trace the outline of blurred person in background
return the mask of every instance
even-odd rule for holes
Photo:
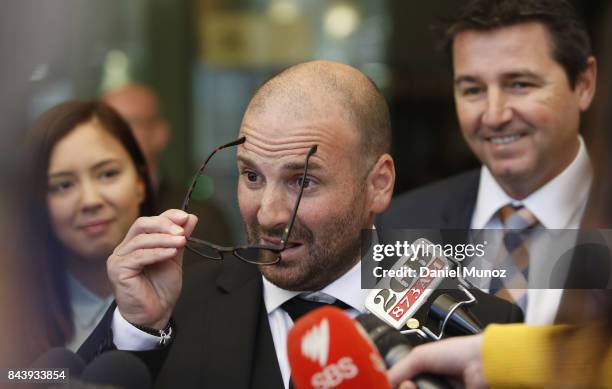
[[[155,200],[157,212],[180,207],[187,188],[187,185],[179,185],[171,180],[161,167],[161,155],[167,147],[171,136],[171,131],[168,121],[161,115],[159,97],[151,87],[142,84],[134,83],[129,83],[119,88],[108,91],[103,95],[103,100],[117,111],[129,124],[147,160],[154,190],[156,196]],[[207,223],[200,223],[197,232],[198,236],[203,236],[210,240],[225,245],[231,244],[231,231],[227,218],[220,207],[211,200],[193,202],[193,212],[199,215]],[[191,254],[188,253],[186,258],[189,263]]]
[[[378,229],[456,229],[467,230],[503,231],[497,236],[496,246],[489,249],[504,260],[500,267],[517,277],[486,280],[482,287],[490,293],[517,303],[525,312],[525,322],[533,324],[550,324],[556,320],[562,300],[562,289],[544,289],[529,282],[539,277],[533,260],[542,259],[543,266],[553,266],[555,258],[546,250],[537,249],[546,241],[542,229],[579,229],[586,208],[593,179],[591,159],[580,133],[581,116],[590,106],[596,89],[597,67],[586,28],[569,2],[562,0],[474,0],[463,4],[457,17],[447,23],[444,33],[446,48],[452,63],[456,111],[464,139],[483,167],[407,193],[394,199],[390,207],[378,220]],[[520,244],[508,244],[506,231],[520,236]]]
[[[27,138],[23,182],[19,189],[24,208],[22,246],[29,257],[32,270],[25,279],[32,292],[39,318],[31,323],[30,337],[22,340],[26,349],[35,350],[33,357],[51,347],[60,346],[79,352],[95,353],[98,340],[88,339],[113,301],[113,294],[106,270],[106,260],[125,235],[130,226],[138,217],[152,214],[154,207],[149,175],[145,159],[127,123],[111,108],[104,103],[71,101],[56,106],[41,115],[34,124]]]
[[[30,323],[40,323],[42,319],[36,305],[32,301],[39,302],[34,299],[33,289],[37,286],[22,282],[29,279],[40,270],[32,265],[20,246],[18,228],[22,226],[15,210],[10,205],[15,204],[8,188],[3,188],[0,197],[0,256],[0,267],[2,271],[0,275],[0,311],[9,312],[0,323],[0,333],[11,335],[4,337],[0,353],[0,367],[13,367],[26,366],[43,349],[31,346],[46,343],[44,331],[31,331]]]

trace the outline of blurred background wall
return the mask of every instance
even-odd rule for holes
[[[171,143],[164,156],[164,175],[185,186],[207,153],[220,144],[235,138],[247,100],[260,84],[281,69],[297,62],[313,59],[332,59],[353,65],[371,77],[384,92],[390,105],[394,131],[393,153],[398,169],[397,193],[477,165],[462,140],[455,117],[449,64],[437,45],[436,35],[431,27],[440,18],[453,13],[459,2],[452,0],[413,2],[397,0],[75,0],[8,0],[0,2],[0,137],[0,172],[5,189],[9,187],[23,137],[35,116],[58,102],[71,98],[94,98],[104,91],[131,80],[149,84],[160,94],[163,112],[171,124],[173,132]],[[232,152],[217,156],[196,194],[201,200],[214,199],[232,216],[237,236],[242,229],[235,200],[236,170]],[[596,53],[605,48],[606,40],[602,36],[603,26],[612,23],[609,0],[574,1],[591,30]],[[588,140],[589,117],[583,129]]]

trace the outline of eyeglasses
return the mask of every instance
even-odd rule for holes
[[[213,260],[224,260],[224,253],[229,253],[242,260],[248,263],[259,265],[271,265],[279,262],[281,258],[280,254],[286,247],[287,241],[292,229],[305,185],[308,168],[308,163],[310,158],[317,150],[317,145],[313,145],[309,150],[306,156],[304,166],[304,170],[297,198],[290,218],[287,225],[284,230],[280,243],[277,245],[248,245],[236,247],[228,247],[220,246],[204,240],[191,237],[187,238],[187,249],[205,258]],[[182,211],[187,211],[192,194],[199,178],[201,177],[206,166],[215,153],[226,148],[242,144],[246,141],[246,137],[242,137],[232,142],[228,143],[216,148],[207,158],[196,174],[193,180],[181,207]]]

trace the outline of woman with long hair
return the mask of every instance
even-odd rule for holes
[[[24,210],[22,239],[29,258],[30,268],[27,287],[34,302],[33,310],[43,319],[43,323],[29,323],[28,348],[39,353],[50,347],[61,346],[76,351],[84,343],[113,301],[112,289],[106,273],[106,260],[124,236],[136,218],[153,214],[153,202],[149,176],[144,157],[127,123],[111,108],[100,102],[69,101],[52,108],[39,117],[28,135],[20,197]]]

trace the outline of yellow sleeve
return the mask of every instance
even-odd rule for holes
[[[490,325],[485,329],[482,349],[483,373],[488,383],[493,387],[515,387],[519,386],[534,387],[540,387],[545,385],[551,377],[551,355],[550,332],[554,328],[546,326],[538,327],[519,324],[509,325]]]
[[[490,325],[485,329],[482,350],[482,367],[485,378],[492,388],[550,388],[552,384],[564,384],[570,387],[591,387],[612,388],[612,349],[609,338],[604,335],[606,330],[596,326],[578,329],[563,325],[547,326],[530,326],[522,324],[512,324],[510,325]]]

